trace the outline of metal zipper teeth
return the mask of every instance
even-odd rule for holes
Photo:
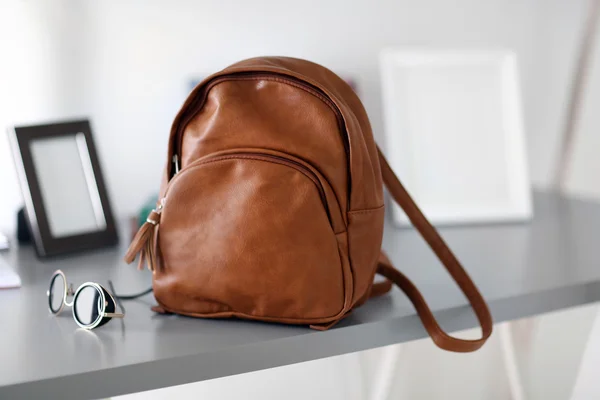
[[[222,76],[216,78],[207,83],[200,101],[190,105],[190,109],[192,109],[180,124],[174,139],[175,142],[170,174],[171,178],[174,176],[174,168],[178,173],[181,150],[181,140],[184,130],[194,117],[198,113],[205,103],[209,91],[218,84],[226,81],[237,80],[252,80],[261,79],[285,83],[305,91],[321,100],[333,111],[336,116],[338,127],[342,133],[342,138],[347,158],[349,157],[349,148],[348,135],[345,126],[342,114],[338,107],[330,100],[326,94],[319,89],[299,79],[275,73],[251,72],[246,73],[235,73]]]

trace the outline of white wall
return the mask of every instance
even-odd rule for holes
[[[19,122],[46,118],[54,112],[54,95],[58,93],[54,78],[58,66],[54,53],[55,43],[52,36],[53,28],[43,20],[41,7],[27,2],[9,1],[2,3],[0,15],[0,228],[13,225],[16,218],[13,211],[20,201],[20,197],[7,137],[5,133],[6,127]]]
[[[600,159],[597,154],[600,147],[600,114],[597,109],[600,102],[600,29],[598,29],[595,36],[596,40],[594,51],[590,64],[590,71],[586,85],[586,90],[583,97],[581,115],[577,123],[577,137],[575,142],[573,162],[569,171],[568,188],[572,191],[600,198]]]
[[[84,76],[82,64],[83,56],[73,49],[84,46],[80,41],[84,37],[81,33],[85,22],[80,19],[81,7],[76,1],[60,0],[54,2],[11,0],[3,0],[0,4],[0,230],[11,230],[16,221],[16,212],[22,201],[6,132],[9,127],[42,122],[79,115],[84,112],[80,104],[81,96],[78,76]]]
[[[0,129],[15,122],[35,122],[57,117],[91,116],[101,158],[113,203],[119,215],[132,213],[156,187],[165,157],[165,144],[171,121],[186,93],[190,79],[200,77],[239,59],[262,54],[279,54],[308,58],[326,65],[341,73],[355,76],[378,138],[383,138],[378,60],[381,47],[404,45],[466,47],[496,47],[516,49],[520,61],[532,180],[540,186],[548,183],[552,170],[576,46],[588,0],[458,1],[427,0],[418,2],[392,0],[378,1],[308,0],[299,4],[272,0],[245,1],[227,0],[218,2],[185,0],[166,2],[158,0],[56,1],[51,4],[38,0],[4,0],[0,15],[1,53]],[[0,198],[0,228],[13,226],[12,214],[20,200],[4,138],[0,142],[0,187],[9,193]],[[591,178],[588,167],[577,166],[574,171],[575,190],[600,193],[600,184]],[[588,145],[578,149],[580,153],[588,153],[600,121],[595,117],[587,117],[585,132]],[[600,162],[587,155],[584,164],[594,161],[597,171]]]

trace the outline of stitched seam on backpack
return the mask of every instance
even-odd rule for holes
[[[274,164],[282,166],[293,169],[299,172],[310,180],[316,185],[321,186],[321,182],[315,180],[304,172],[300,168],[291,166],[283,162],[278,162],[274,160],[265,159],[259,156],[247,155],[228,155],[224,156],[218,156],[214,159],[209,159],[199,163],[194,166],[199,166],[221,161],[228,160],[243,159],[247,160],[260,161]],[[302,167],[309,170],[312,174],[313,172],[307,167]],[[269,156],[267,153],[267,159]]]
[[[384,208],[385,206],[386,205],[381,205],[381,206],[373,208],[360,210],[350,211],[349,210],[348,215],[361,214],[369,213],[377,211]]]
[[[229,306],[231,310],[212,312],[203,312],[199,313],[197,312],[187,311],[169,307],[157,300],[157,303],[166,310],[175,314],[200,316],[201,319],[202,317],[211,318],[218,317],[218,315],[241,315],[250,317],[250,319],[259,320],[265,320],[273,322],[278,322],[278,320],[284,319],[290,321],[294,321],[294,323],[305,324],[316,324],[332,322],[346,313],[343,306],[341,311],[334,315],[323,317],[311,317],[307,318],[299,317],[286,317],[276,316],[258,315],[248,312],[240,311],[233,309]]]

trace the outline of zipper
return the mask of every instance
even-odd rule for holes
[[[185,168],[183,172],[188,171],[193,168],[208,164],[215,162],[231,159],[248,159],[274,163],[286,166],[296,170],[304,175],[315,184],[319,192],[320,198],[327,213],[329,218],[330,218],[327,200],[324,188],[317,174],[301,163],[281,156],[256,152],[237,152],[235,153],[230,153],[208,158],[203,158],[195,161]],[[173,177],[159,206],[159,211],[162,212],[168,193],[169,188],[174,182],[175,178],[179,176],[179,175]]]
[[[176,175],[180,171],[180,167],[178,154],[174,154],[172,158],[172,162],[174,170],[174,174],[172,175]]]
[[[169,175],[171,180],[180,170],[180,159],[183,131],[203,106],[210,90],[218,84],[225,81],[238,80],[265,80],[285,83],[305,91],[318,98],[330,108],[336,116],[338,127],[342,133],[342,138],[348,163],[349,161],[349,143],[348,136],[342,114],[340,110],[335,104],[323,91],[312,85],[298,78],[292,77],[271,72],[248,72],[244,73],[233,73],[217,77],[210,81],[205,86],[201,100],[190,104],[190,109],[182,118],[182,120],[173,139],[174,143],[173,149],[174,153],[172,157],[171,168]]]
[[[162,214],[166,201],[166,196],[161,199],[160,200],[159,205],[154,209],[153,210],[155,213],[159,215]],[[154,225],[158,224],[156,222],[151,220],[148,217],[146,221]]]

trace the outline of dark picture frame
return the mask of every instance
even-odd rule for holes
[[[25,204],[25,211],[33,242],[38,256],[43,257],[95,249],[116,245],[118,241],[118,235],[106,187],[92,135],[91,125],[87,119],[72,121],[30,126],[18,126],[9,131],[10,140],[19,180]],[[94,209],[97,218],[103,218],[103,229],[84,233],[58,237],[53,236],[50,227],[50,223],[45,206],[42,192],[31,147],[33,141],[41,139],[57,138],[74,135],[79,139],[85,139],[77,141],[79,151],[82,155],[82,164],[86,177],[86,182],[91,193],[95,189],[97,193]],[[87,157],[83,152],[87,148]]]

